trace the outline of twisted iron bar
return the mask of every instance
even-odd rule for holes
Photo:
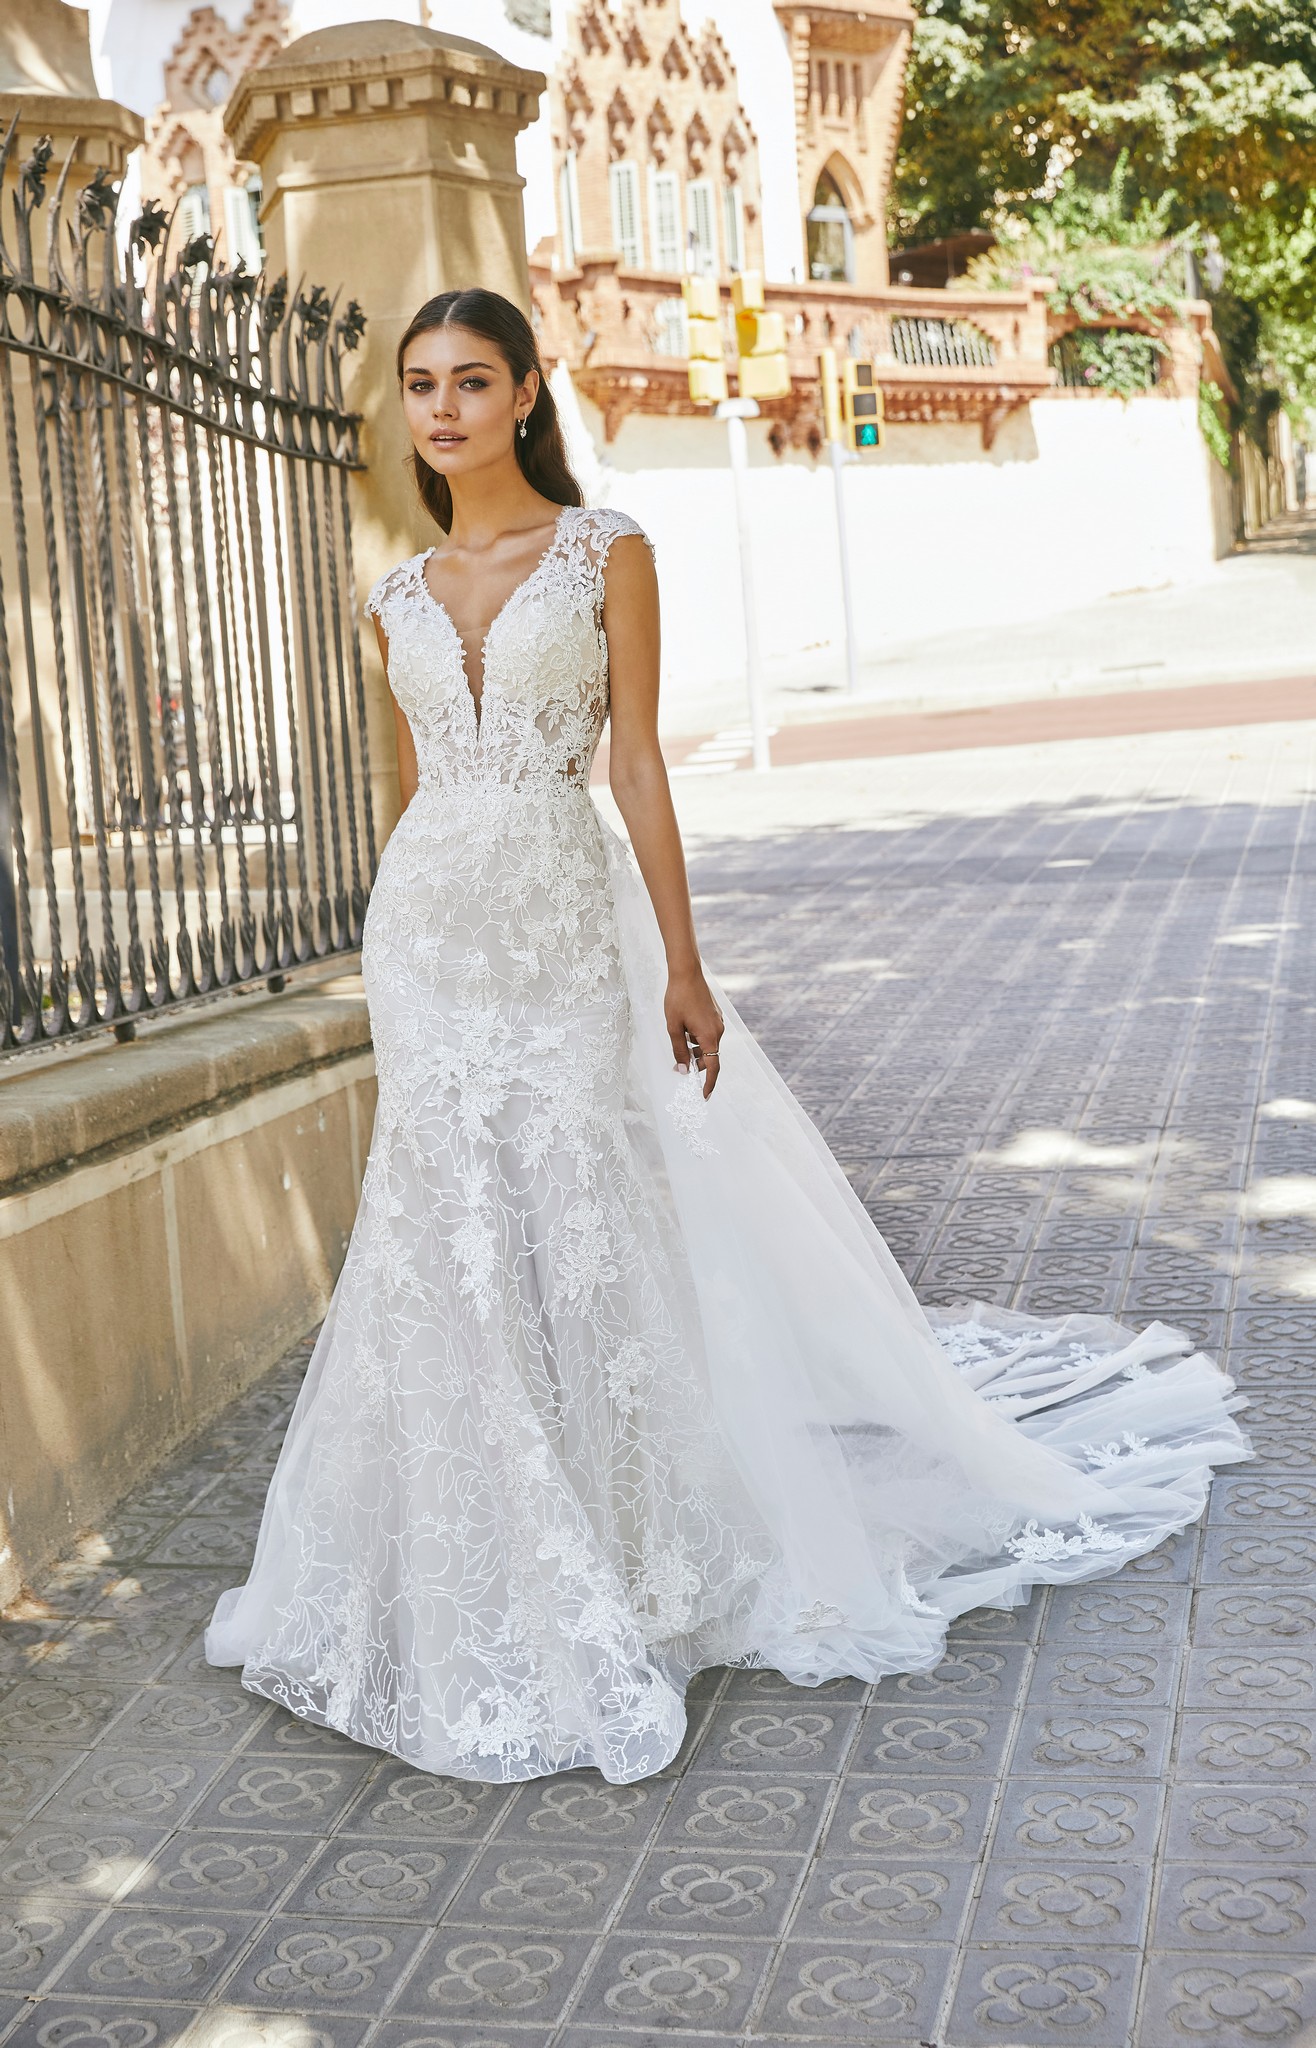
[[[254,979],[280,986],[289,966],[357,947],[376,856],[348,492],[349,472],[360,468],[359,417],[343,403],[342,362],[360,346],[365,316],[318,285],[225,266],[212,235],[179,236],[177,216],[151,200],[124,222],[120,187],[104,167],[70,195],[79,142],[57,170],[49,137],[17,160],[17,116],[0,142],[0,182],[11,200],[0,228],[0,467],[7,479],[13,517],[0,536],[0,1054],[108,1024],[129,1036],[139,1015]],[[65,959],[63,934],[73,928],[77,952]]]

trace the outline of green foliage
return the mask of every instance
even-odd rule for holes
[[[1226,264],[1226,284],[1214,301],[1214,324],[1241,395],[1244,420],[1253,433],[1258,433],[1270,390],[1278,390],[1297,415],[1316,408],[1316,195],[1309,195],[1297,215],[1277,207],[1274,195],[1264,195],[1260,204],[1227,226],[1219,237]]]
[[[1164,351],[1164,344],[1155,337],[1119,329],[1080,329],[1064,337],[1052,351],[1064,371],[1064,382],[1128,398],[1146,391],[1156,380],[1158,355]]]
[[[1198,383],[1198,421],[1200,430],[1209,450],[1222,467],[1229,470],[1232,461],[1231,438],[1226,424],[1224,398],[1220,386],[1205,378]]]
[[[1268,383],[1298,406],[1316,402],[1316,10],[1311,0],[990,0],[920,0],[891,205],[893,247],[986,225],[1002,236],[1006,257],[1056,276],[1065,302],[1077,312],[1115,301],[1144,313],[1156,288],[1154,245],[1175,236],[1203,251],[1212,234],[1227,265],[1227,290],[1216,297],[1217,330],[1254,429]]]
[[[1141,317],[1158,322],[1184,304],[1182,256],[1168,237],[1168,201],[1129,203],[1127,159],[1121,156],[1105,186],[1090,190],[1066,172],[1049,201],[997,217],[995,247],[970,266],[968,281],[977,286],[1016,288],[1027,276],[1050,276],[1056,282],[1047,302],[1056,313],[1072,313],[1083,323],[1097,323],[1110,318]]]
[[[1067,168],[1082,164],[1082,184],[1101,190],[1124,152],[1136,193],[1171,202],[1167,226],[1220,225],[1277,194],[1283,210],[1300,210],[1316,181],[1316,10],[1309,0],[1034,0],[922,0],[907,85],[905,124],[893,188],[893,227],[897,245],[977,227],[1051,193]]]

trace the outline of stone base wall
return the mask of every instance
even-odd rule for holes
[[[147,1028],[138,1040],[24,1061],[0,1075],[0,1605],[6,1604],[53,1556],[107,1515],[123,1494],[262,1373],[323,1314],[345,1253],[354,1217],[374,1109],[374,1070],[360,980],[346,979],[274,998],[229,999],[215,1010]]]

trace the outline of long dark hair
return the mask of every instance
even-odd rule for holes
[[[532,369],[539,373],[540,384],[533,408],[525,421],[527,435],[514,434],[513,445],[521,471],[534,489],[554,503],[581,507],[584,496],[567,460],[560,417],[543,368],[534,331],[518,307],[500,294],[478,287],[443,292],[419,307],[402,336],[397,349],[397,375],[401,383],[406,349],[418,335],[451,325],[466,329],[492,343],[506,361],[515,383],[521,384]],[[426,511],[445,532],[451,530],[452,500],[449,482],[414,451],[410,458],[420,499]]]

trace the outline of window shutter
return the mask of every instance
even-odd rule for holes
[[[684,240],[681,230],[679,199],[679,182],[676,172],[655,170],[652,174],[650,191],[654,266],[660,271],[680,273],[683,269]]]
[[[630,268],[642,267],[643,260],[637,166],[631,162],[617,162],[609,167],[609,180],[613,236],[624,265]]]
[[[226,188],[224,194],[224,219],[226,252],[229,265],[241,258],[249,271],[257,272],[262,268],[263,258],[257,214],[257,199],[248,186]]]
[[[715,275],[717,271],[717,248],[712,186],[707,180],[691,181],[687,188],[689,238],[693,271],[699,275]]]
[[[575,151],[568,151],[561,168],[559,191],[559,208],[563,257],[568,264],[574,264],[581,246],[580,211]]]
[[[198,183],[186,189],[178,205],[176,235],[179,249],[200,235],[209,233],[211,225],[209,192],[206,184]]]
[[[724,243],[728,270],[736,274],[744,269],[744,234],[743,197],[739,183],[728,183],[722,187],[723,207]]]

